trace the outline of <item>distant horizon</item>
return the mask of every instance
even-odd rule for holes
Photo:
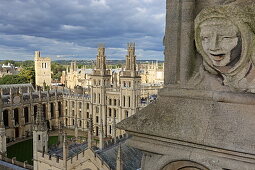
[[[67,59],[62,59],[58,60],[50,60],[53,61],[96,61],[96,59],[81,59],[77,60]],[[7,60],[3,59],[0,59],[0,63],[2,61],[8,61],[8,60],[17,62],[30,61],[35,61],[31,59],[32,60],[20,60],[6,59]],[[164,60],[148,59],[141,59],[139,60],[135,60],[138,61],[153,61],[164,62]],[[125,59],[108,59],[105,61],[125,61]]]

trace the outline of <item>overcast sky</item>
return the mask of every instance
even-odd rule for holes
[[[26,60],[33,59],[34,51],[40,49],[42,56],[50,56],[53,60],[60,59],[95,59],[97,52],[97,47],[99,43],[104,43],[106,47],[106,53],[107,59],[123,59],[126,54],[126,47],[128,42],[136,42],[137,59],[156,59],[163,60],[163,48],[162,41],[164,33],[165,15],[165,0],[0,0],[0,60],[8,59],[19,60]]]

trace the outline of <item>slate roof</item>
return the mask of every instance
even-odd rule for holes
[[[111,169],[116,169],[116,162],[119,145],[121,145],[121,153],[123,165],[123,170],[136,170],[140,168],[141,166],[141,162],[143,153],[139,150],[132,147],[128,145],[127,144],[126,142],[128,138],[123,138],[115,144],[106,148],[102,150],[97,150],[96,153],[108,164]]]
[[[76,143],[72,143],[74,144],[70,144],[68,147],[69,151],[68,154],[68,158],[72,157],[80,153],[86,149],[87,147],[87,143],[78,144]],[[56,157],[63,158],[63,148],[54,148],[56,149],[51,149],[49,152],[49,154]]]

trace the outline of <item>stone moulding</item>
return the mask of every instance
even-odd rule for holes
[[[251,93],[232,92],[220,91],[206,91],[202,90],[184,89],[172,89],[164,88],[166,89],[162,89],[159,93],[160,96],[176,97],[191,98],[195,99],[212,100],[216,102],[231,103],[242,104],[251,105],[255,105],[255,94]]]
[[[123,129],[129,134],[134,136],[129,141],[130,145],[142,150],[153,155],[153,160],[157,160],[155,164],[164,165],[168,162],[180,159],[194,161],[203,165],[207,165],[206,160],[201,160],[211,156],[212,162],[216,161],[217,166],[231,169],[235,169],[234,167],[255,167],[255,137],[253,129],[255,129],[255,116],[254,112],[255,108],[255,94],[247,93],[211,91],[184,89],[171,89],[165,88],[160,91],[160,96],[157,101],[146,107],[136,114],[118,124],[118,128]],[[155,169],[161,169],[162,167],[155,167]],[[212,167],[209,162],[207,167]],[[165,159],[165,162],[161,162],[161,159]],[[195,157],[185,155],[192,155],[195,154]],[[158,160],[156,155],[161,156]],[[179,157],[172,157],[180,154]],[[228,164],[224,162],[233,162]]]

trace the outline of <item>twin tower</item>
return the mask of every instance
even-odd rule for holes
[[[35,59],[34,57],[35,65],[35,84],[38,86],[51,86],[51,76],[52,72],[51,71],[51,59],[48,57],[41,57],[40,52],[41,51],[35,51]],[[128,55],[126,55],[126,65],[125,70],[131,72],[132,72],[132,76],[136,76],[136,64],[135,47],[135,43],[128,43]],[[105,48],[103,44],[100,44],[98,49],[98,53],[96,61],[96,70],[105,70],[106,68],[106,63]]]

